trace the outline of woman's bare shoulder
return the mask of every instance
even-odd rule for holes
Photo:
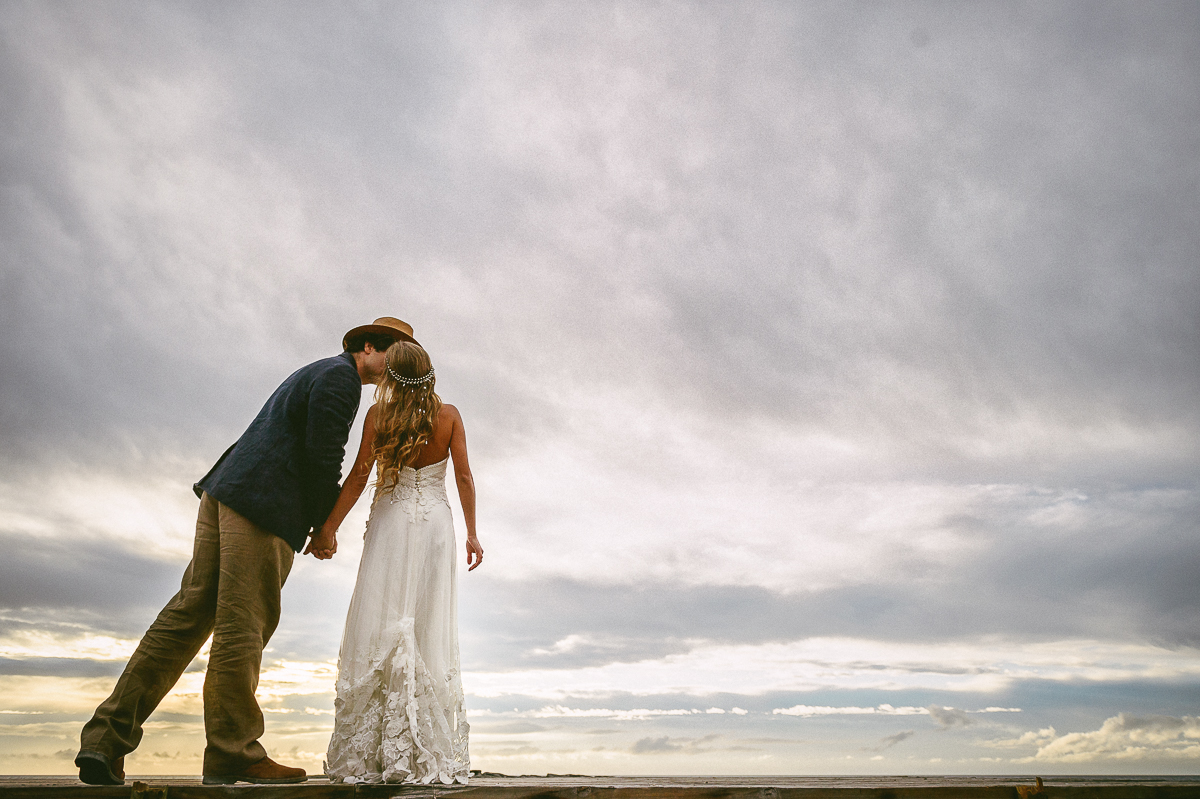
[[[369,408],[364,418],[364,435],[367,430],[374,430],[378,422],[379,410],[379,403],[374,403]]]
[[[455,428],[461,428],[461,418],[456,407],[447,403],[443,403],[438,412],[435,426],[436,430],[435,435],[440,441],[449,442],[453,436]]]

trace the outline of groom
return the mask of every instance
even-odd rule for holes
[[[306,771],[274,763],[258,740],[264,730],[264,718],[255,698],[262,653],[278,623],[281,591],[294,559],[313,529],[319,530],[337,499],[345,445],[360,402],[362,386],[377,382],[386,367],[385,351],[397,339],[412,341],[412,327],[396,318],[383,317],[346,333],[341,354],[302,367],[280,385],[241,437],[193,488],[200,498],[193,557],[184,574],[180,591],[169,601],[144,636],[112,692],[81,731],[81,750],[75,760],[82,782],[95,785],[124,785],[123,757],[138,747],[143,724],[210,636],[212,643],[203,691],[206,742],[203,764],[204,784],[303,782]]]

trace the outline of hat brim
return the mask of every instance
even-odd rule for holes
[[[400,329],[383,325],[369,324],[356,327],[347,332],[343,338],[343,349],[346,349],[348,341],[350,338],[363,333],[376,333],[390,336],[398,340],[404,340],[420,345],[415,338]]]

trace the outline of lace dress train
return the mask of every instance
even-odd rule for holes
[[[333,783],[467,783],[469,769],[468,732],[459,669],[457,618],[455,539],[445,485],[447,460],[417,470],[403,468],[395,490],[374,496],[361,563],[341,646],[336,690],[334,730],[327,752],[326,774]]]

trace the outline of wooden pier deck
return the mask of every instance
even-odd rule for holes
[[[130,777],[125,786],[89,787],[70,777],[28,777],[0,776],[0,799],[300,799],[383,799],[388,796],[416,799],[504,799],[924,799],[1068,799],[1200,799],[1200,776],[1168,777],[1048,777],[1039,788],[1033,777],[609,777],[584,776],[512,777],[490,775],[473,777],[468,786],[332,785],[320,777],[302,784],[279,786],[203,786],[197,777]]]

